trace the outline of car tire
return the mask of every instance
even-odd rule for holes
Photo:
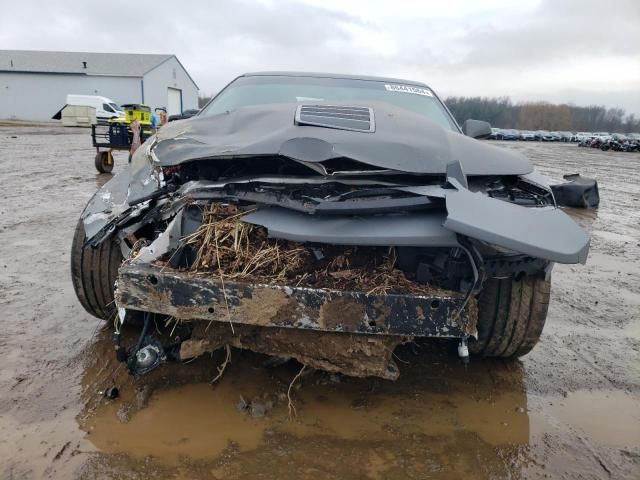
[[[81,219],[76,226],[71,249],[71,274],[73,286],[78,299],[86,311],[93,316],[106,320],[112,320],[116,312],[114,300],[114,284],[117,278],[119,268],[122,263],[123,258],[120,247],[113,237],[105,239],[95,248],[89,245],[84,245],[86,237],[83,223]]]
[[[469,346],[471,353],[487,357],[517,358],[529,353],[539,340],[546,320],[550,295],[550,281],[540,276],[525,276],[519,279],[513,278],[491,278],[486,281],[485,286],[479,297],[478,308],[478,339],[470,339]]]

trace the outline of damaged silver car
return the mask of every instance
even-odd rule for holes
[[[192,118],[167,124],[136,151],[129,165],[95,194],[80,217],[72,248],[72,278],[79,300],[90,314],[116,323],[139,321],[143,327],[136,345],[117,348],[132,374],[142,374],[168,360],[185,360],[229,345],[296,360],[312,367],[354,375],[396,379],[399,373],[391,355],[398,344],[422,337],[442,337],[456,342],[460,356],[519,357],[529,352],[539,340],[547,313],[553,263],[585,263],[590,237],[558,208],[552,189],[523,155],[475,140],[491,134],[488,123],[469,119],[461,129],[435,93],[423,83],[393,79],[301,73],[255,73],[237,77]],[[155,337],[149,327],[153,322],[181,327],[180,339]]]

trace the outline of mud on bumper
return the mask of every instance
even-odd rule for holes
[[[204,276],[146,264],[121,266],[117,285],[116,304],[127,309],[157,313],[184,320],[222,322],[261,327],[273,327],[328,332],[342,332],[356,334],[458,338],[476,335],[476,309],[473,301],[465,305],[463,295],[435,289],[432,295],[406,295],[390,294],[378,295],[359,292],[236,282],[225,279],[223,284],[215,274]]]

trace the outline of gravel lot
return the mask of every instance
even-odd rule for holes
[[[587,266],[556,266],[553,273],[552,301],[544,337],[531,354],[516,362],[474,360],[465,369],[447,345],[429,342],[398,351],[401,378],[396,382],[352,379],[311,371],[291,391],[298,415],[290,420],[285,392],[299,365],[265,366],[265,357],[236,351],[220,384],[210,386],[222,355],[200,359],[188,365],[167,365],[135,382],[116,366],[108,327],[85,313],[75,298],[70,281],[68,252],[79,213],[96,188],[111,177],[95,173],[89,131],[51,127],[13,127],[0,127],[0,184],[4,187],[0,202],[0,423],[0,478],[303,478],[378,479],[437,478],[571,478],[640,479],[640,155],[582,149],[570,144],[502,143],[505,148],[519,149],[535,162],[541,172],[555,178],[574,172],[598,178],[602,202],[598,210],[568,212],[592,234],[592,250]],[[99,392],[115,383],[122,393],[116,401],[103,400]],[[126,154],[117,154],[116,171],[126,162]]]

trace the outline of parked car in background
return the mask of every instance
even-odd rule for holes
[[[609,140],[612,138],[610,133],[608,132],[595,132],[594,131],[593,136],[598,138],[599,139],[604,142],[605,141]]]
[[[519,140],[520,138],[520,133],[518,130],[512,129],[505,129],[498,133],[496,137],[499,140]]]
[[[583,142],[592,138],[593,138],[594,134],[590,132],[577,132],[575,136],[575,141],[582,142]]]
[[[520,132],[520,139],[524,141],[532,141],[536,139],[535,137],[535,133],[532,131],[528,130],[524,130]]]
[[[547,141],[561,141],[562,137],[561,133],[557,131],[551,131],[553,132],[549,132],[549,140]]]
[[[617,142],[622,142],[630,140],[631,138],[633,138],[626,134],[614,133],[611,135],[612,140],[619,141]]]
[[[545,130],[539,130],[535,131],[535,139],[539,141],[552,141],[553,137],[549,131]]]
[[[560,141],[567,142],[573,142],[575,137],[574,133],[567,131],[561,131],[560,133],[559,131],[560,137]]]
[[[501,129],[493,127],[491,129],[491,133],[487,139],[494,140],[496,140],[496,136],[501,130]]]

